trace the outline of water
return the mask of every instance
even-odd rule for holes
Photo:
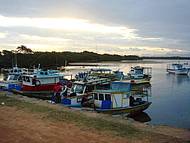
[[[119,62],[105,63],[99,63],[100,67],[109,68],[116,70],[120,69],[121,70],[125,72],[123,73],[128,73],[129,70],[131,66],[135,66],[139,65],[141,66],[152,67],[153,69],[153,73],[151,81],[151,88],[152,96],[148,98],[152,103],[149,108],[142,113],[137,116],[133,117],[136,120],[143,122],[147,122],[150,124],[168,125],[171,126],[185,128],[190,129],[190,76],[175,75],[167,74],[166,71],[167,64],[176,61],[156,60],[150,62],[148,61],[139,63],[131,62],[123,63]],[[72,73],[76,73],[85,69],[81,68],[73,71],[70,72]],[[0,75],[0,79],[4,78],[3,77],[1,73]],[[84,67],[87,68],[93,68],[93,66],[91,67]]]
[[[168,63],[178,62],[179,61],[161,60],[155,60],[153,61],[149,61],[138,63],[133,62],[121,63],[109,63],[105,64],[100,63],[104,66],[100,66],[106,68],[110,68],[114,70],[120,69],[126,73],[129,71],[131,66],[136,66],[138,65],[147,67],[151,67],[153,68],[152,75],[151,84],[151,88],[152,96],[148,98],[152,103],[149,108],[142,113],[137,116],[133,117],[135,120],[143,122],[147,122],[150,124],[168,125],[171,126],[185,128],[190,129],[190,76],[166,74],[166,68]],[[190,61],[180,61],[183,62],[190,62]]]

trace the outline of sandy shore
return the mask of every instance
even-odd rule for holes
[[[32,98],[24,97],[20,95],[9,95],[5,92],[0,92],[0,99],[0,142],[3,143],[18,143],[22,142],[37,143],[61,142],[70,143],[107,143],[105,142],[114,143],[124,143],[133,142],[137,143],[146,142],[158,142],[162,143],[169,142],[175,143],[188,142],[190,141],[190,131],[184,129],[174,128],[166,126],[153,126],[144,124],[129,120],[125,120],[116,118],[112,118],[111,116],[84,111],[78,111],[64,107],[60,105],[54,105],[50,104],[46,101],[41,100]]]

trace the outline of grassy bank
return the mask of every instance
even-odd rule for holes
[[[140,135],[140,132],[136,129],[133,127],[129,125],[127,126],[123,126],[123,124],[119,123],[113,123],[112,121],[108,121],[100,118],[88,117],[80,113],[66,111],[64,110],[59,110],[44,106],[36,104],[18,100],[14,99],[16,98],[11,98],[7,96],[4,94],[0,94],[0,103],[4,102],[4,104],[3,106],[15,107],[19,109],[20,110],[25,110],[34,113],[43,113],[43,118],[46,119],[50,119],[54,121],[59,121],[70,122],[80,126],[91,128],[94,128],[101,131],[107,131],[111,132],[116,135],[130,137],[137,137],[137,135]]]
[[[29,98],[25,98],[28,100],[22,100],[22,98],[17,98],[17,95],[11,95],[7,96],[7,93],[1,92],[0,93],[0,107],[13,107],[19,110],[25,111],[29,113],[36,114],[40,115],[43,120],[47,120],[51,121],[55,123],[58,122],[71,123],[89,132],[91,129],[103,132],[116,136],[127,138],[127,140],[132,141],[137,140],[137,141],[146,139],[150,142],[168,142],[172,141],[177,142],[184,142],[184,140],[180,138],[180,139],[173,136],[153,132],[150,130],[144,130],[142,125],[142,129],[138,128],[132,124],[128,123],[128,121],[124,122],[120,122],[116,119],[112,120],[113,119],[109,117],[111,116],[106,116],[98,114],[93,114],[93,116],[89,116],[80,111],[73,111],[67,108],[57,105],[51,105],[44,101],[40,102],[34,102]],[[58,108],[55,107],[60,107]]]

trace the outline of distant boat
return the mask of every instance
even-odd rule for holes
[[[130,114],[136,114],[143,111],[149,107],[151,103],[150,101],[149,103],[147,96],[145,101],[143,98],[145,97],[144,94],[136,96],[131,94],[131,84],[126,82],[122,82],[122,81],[120,82],[112,82],[111,87],[111,89],[107,90],[97,90],[93,91],[93,95],[94,107],[95,111],[103,113],[112,114],[119,114],[123,113]]]
[[[123,72],[118,70],[114,71],[110,70],[112,69],[102,68],[93,68],[85,72],[81,72],[77,74],[76,74],[75,78],[78,80],[90,79],[101,78],[107,78],[111,80],[111,81],[120,80],[124,77],[124,76]]]
[[[188,75],[190,69],[188,69],[188,68],[183,65],[185,64],[175,63],[173,64],[171,64],[167,65],[167,72],[170,73],[178,75]]]
[[[131,69],[128,74],[128,75],[124,77],[125,78],[120,81],[123,81],[130,82],[132,84],[146,84],[150,83],[150,81],[152,77],[152,68],[150,67],[143,67],[138,66],[134,67],[131,67]]]

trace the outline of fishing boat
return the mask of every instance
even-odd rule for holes
[[[126,78],[122,80],[128,82],[129,82],[134,85],[135,84],[145,84],[150,83],[150,81],[152,77],[152,68],[150,67],[143,67],[137,66],[135,67],[131,67],[131,69],[128,74],[129,75],[124,77]]]
[[[148,101],[148,99],[147,97],[145,101],[144,98],[144,93],[142,96],[138,95],[137,96],[133,95],[131,95],[131,83],[129,83],[120,81],[118,82],[112,82],[111,87],[109,90],[97,90],[93,91],[92,95],[94,103],[94,110],[98,112],[110,114],[136,114],[145,110],[151,105],[151,102]]]
[[[102,68],[97,68],[93,69],[89,69],[91,70],[85,72],[81,72],[75,75],[77,76],[75,76],[76,80],[92,79],[97,78],[97,79],[100,78],[107,78],[111,80],[112,81],[119,80],[123,78],[124,76],[123,72],[118,70],[114,71],[110,70],[112,69]]]
[[[6,90],[10,90],[14,88],[18,88],[20,87],[16,85],[20,85],[22,82],[22,75],[28,73],[28,69],[22,68],[20,68],[16,66],[8,70],[8,73],[7,78],[4,79],[6,80],[0,81],[0,88]]]
[[[51,95],[53,92],[54,87],[62,81],[64,77],[64,75],[60,73],[56,70],[45,70],[37,69],[31,74],[26,74],[22,76],[22,86],[20,91],[16,90],[12,90],[15,92],[19,92],[18,93],[26,95],[36,96],[43,97],[41,96],[51,97]]]
[[[167,72],[172,74],[181,75],[188,75],[190,69],[184,66],[184,64],[176,63],[172,63],[174,64],[168,64],[167,67]]]
[[[73,82],[73,84],[71,88],[67,90],[66,96],[63,97],[61,101],[62,104],[66,106],[73,107],[81,107],[82,103],[83,105],[84,100],[89,100],[93,97],[90,94],[92,91],[96,89],[109,88],[110,84],[110,79],[106,78],[96,78],[98,79],[93,79],[81,81],[77,81]]]

